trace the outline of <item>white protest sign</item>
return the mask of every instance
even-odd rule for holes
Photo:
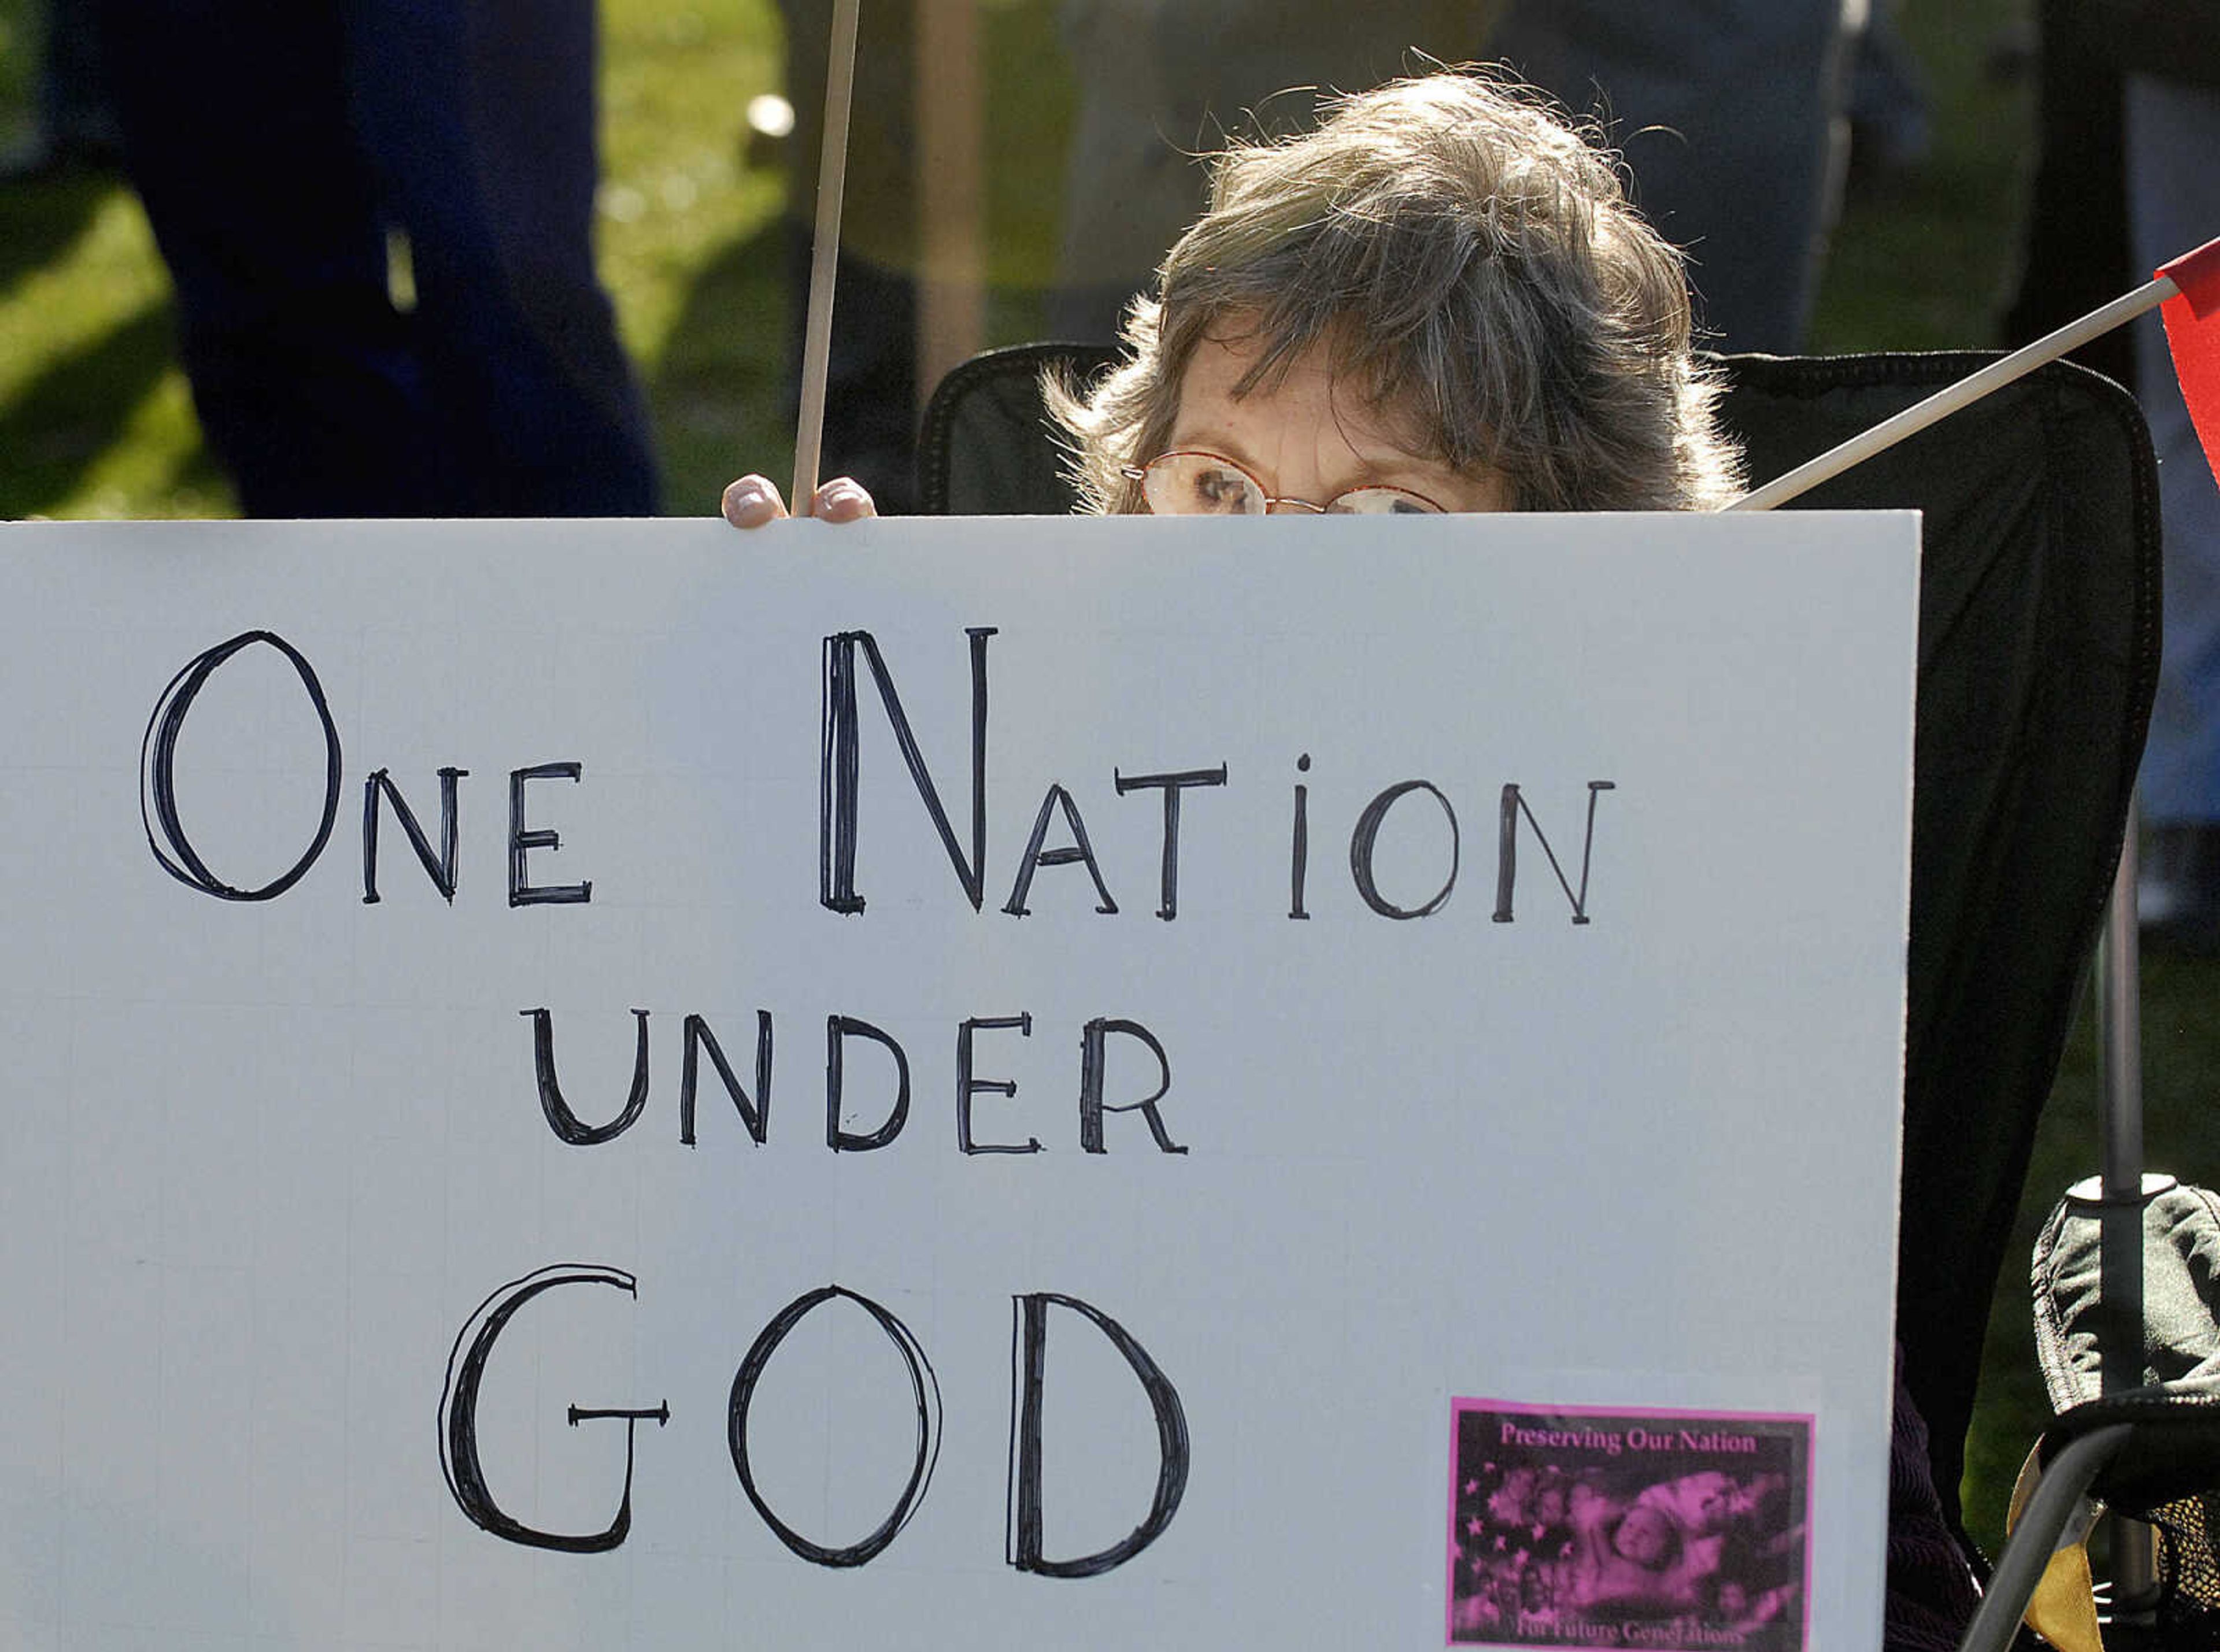
[[[742,539],[720,524],[28,526],[0,532],[0,864],[8,1125],[0,1144],[0,1640],[21,1648],[1400,1647],[1507,1643],[1863,1649],[1878,1635],[1889,1393],[1918,534],[1911,517],[1811,516],[1220,521],[1001,520],[792,525]]]

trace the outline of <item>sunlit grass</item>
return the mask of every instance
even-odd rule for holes
[[[78,178],[48,190],[42,218],[0,195],[0,231],[41,241],[49,252],[44,265],[14,272],[0,317],[0,514],[13,515],[171,517],[228,513],[228,489],[205,469],[184,377],[176,365],[169,294],[143,214],[129,193],[103,182]]]

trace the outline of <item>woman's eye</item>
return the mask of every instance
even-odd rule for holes
[[[1195,487],[1198,498],[1213,509],[1222,511],[1237,511],[1240,509],[1246,489],[1246,479],[1237,472],[1220,469],[1202,471],[1196,478]]]
[[[1334,514],[1437,514],[1436,508],[1422,498],[1390,486],[1357,488],[1338,496],[1328,508]]]

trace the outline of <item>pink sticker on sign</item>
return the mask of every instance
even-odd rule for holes
[[[1812,1418],[1807,1416],[1536,1406],[1462,1398],[1453,1402],[1448,1545],[1447,1644],[1519,1647],[1628,1647],[1662,1652],[1801,1652],[1805,1642]]]

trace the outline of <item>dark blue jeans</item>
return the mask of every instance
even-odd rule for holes
[[[596,17],[589,0],[101,0],[102,34],[128,159],[178,291],[181,351],[204,431],[248,514],[259,516],[645,514],[656,509],[656,477],[644,405],[591,264],[596,184]],[[389,293],[389,240],[405,236],[414,268],[415,306],[398,309]]]

